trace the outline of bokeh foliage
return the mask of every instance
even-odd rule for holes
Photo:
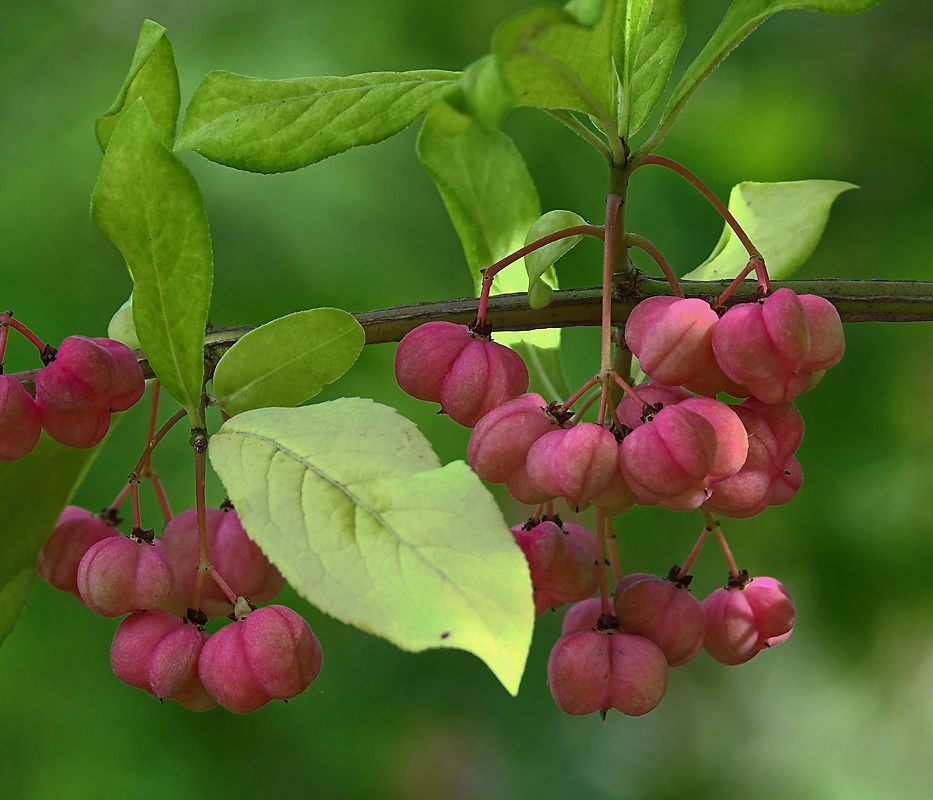
[[[566,718],[556,709],[544,684],[544,662],[559,629],[559,614],[539,619],[521,693],[513,700],[479,661],[455,650],[412,655],[334,621],[288,593],[323,642],[325,669],[305,697],[241,718],[219,710],[198,716],[118,683],[107,664],[113,626],[37,581],[30,604],[0,653],[0,747],[4,795],[13,798],[137,796],[234,797],[247,794],[336,797],[626,798],[713,797],[740,791],[764,798],[911,798],[925,796],[933,737],[933,593],[927,577],[933,553],[933,367],[928,324],[848,325],[848,355],[800,405],[809,431],[799,454],[806,482],[793,504],[723,526],[742,565],[783,579],[798,601],[799,627],[787,644],[741,668],[727,669],[704,657],[674,673],[666,701],[647,718]],[[183,105],[209,69],[271,78],[352,74],[375,70],[460,69],[486,52],[496,23],[532,5],[518,0],[478,0],[458,6],[401,0],[365,0],[361,3],[133,0],[120,3],[35,1],[4,9],[0,33],[0,160],[1,302],[52,343],[74,332],[98,337],[131,288],[121,256],[88,220],[88,201],[101,160],[93,123],[112,103],[144,17],[166,25],[178,61]],[[857,17],[830,18],[797,11],[779,15],[750,36],[696,94],[659,152],[685,163],[723,197],[739,181],[843,180],[861,186],[837,200],[824,239],[799,277],[932,279],[933,11],[924,0],[889,1]],[[470,294],[473,285],[444,206],[414,153],[415,129],[388,142],[326,160],[306,170],[271,177],[233,172],[186,153],[182,158],[200,182],[211,226],[216,280],[210,316],[215,324],[259,324],[292,311],[324,305],[355,311]],[[576,137],[531,109],[519,109],[503,123],[527,159],[545,210],[565,207],[599,223],[606,180],[603,163]],[[722,226],[712,210],[673,174],[645,169],[634,178],[626,222],[660,246],[680,274],[699,264],[715,245]],[[390,344],[365,349],[355,368],[319,396],[358,395],[399,407],[434,442],[444,463],[463,457],[468,433],[393,386]],[[702,523],[698,516],[641,508],[616,524],[623,562],[630,571],[664,572],[688,550]],[[126,413],[74,500],[97,509],[113,499],[139,454],[146,409]],[[155,461],[177,511],[194,502],[186,434],[168,440]],[[688,38],[673,83],[715,27],[727,2],[687,0]],[[584,242],[561,261],[561,286],[594,285],[600,272],[597,248]],[[565,363],[576,384],[590,376],[597,358],[595,331],[568,332]],[[701,596],[722,582],[724,570],[712,551],[699,559],[694,586]],[[7,370],[30,368],[25,347],[13,347]],[[505,505],[506,517],[518,522],[525,511]],[[223,499],[216,481],[208,499]]]

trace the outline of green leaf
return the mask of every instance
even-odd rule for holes
[[[733,0],[721,22],[707,44],[689,67],[675,88],[667,104],[658,130],[653,138],[667,130],[695,90],[741,41],[769,16],[780,11],[798,9],[836,15],[857,13],[876,5],[882,0]]]
[[[272,406],[293,407],[318,394],[324,386],[336,380],[346,372],[358,358],[365,342],[365,333],[352,314],[336,308],[319,308],[291,314],[272,321],[247,333],[225,352],[215,368],[213,383],[215,397],[227,413],[235,415],[251,409]]]
[[[115,128],[92,195],[91,218],[123,254],[134,282],[133,315],[137,336],[154,372],[165,388],[196,420],[202,388],[204,364],[203,344],[212,284],[212,253],[208,224],[200,191],[192,174],[162,142],[143,101],[138,99]]]
[[[132,301],[133,297],[131,292],[130,296],[113,315],[108,325],[108,338],[121,342],[133,350],[141,348],[135,328],[135,324],[133,320]]]
[[[460,73],[435,70],[371,73],[346,77],[319,77],[285,80],[264,80],[218,71],[209,73],[195,92],[187,107],[176,147],[178,151],[192,150],[215,162],[247,171],[270,173],[295,170],[354,147],[380,142],[404,130],[460,78]]]
[[[440,192],[460,239],[477,295],[482,283],[481,271],[523,246],[526,232],[540,215],[540,205],[536,189],[522,157],[512,141],[498,129],[490,128],[442,101],[433,106],[426,118],[418,139],[418,155]],[[496,341],[519,350],[518,343],[525,343],[523,355],[529,368],[532,391],[539,391],[549,399],[554,399],[548,387],[564,387],[567,383],[559,366],[560,330],[551,329],[523,332],[498,332],[493,336]],[[498,273],[494,279],[493,294],[526,292],[527,282],[520,260]],[[558,286],[554,275],[552,287]]]
[[[628,0],[625,20],[619,19],[621,32],[619,45],[622,51],[617,60],[622,88],[621,130],[630,136],[641,128],[664,93],[676,58],[686,34],[686,25],[682,0]]]
[[[592,22],[596,3],[570,4],[567,10],[546,7],[531,10],[501,24],[494,35],[493,50],[514,93],[518,105],[573,109],[594,116],[599,116],[593,105],[563,73],[548,62],[548,58],[560,62],[586,85],[612,120],[618,122],[618,78],[612,60],[615,19],[617,3],[607,0],[597,21],[590,28],[580,22]]]
[[[165,28],[150,20],[144,20],[129,71],[115,101],[109,110],[95,121],[95,132],[102,151],[106,150],[114,129],[128,108],[139,98],[144,99],[157,131],[166,145],[170,146],[174,139],[180,103],[179,83],[172,45],[165,35]]]
[[[557,274],[553,270],[554,263],[583,239],[581,234],[553,242],[527,255],[524,259],[528,282],[529,305],[535,309],[542,309],[551,303]],[[586,224],[585,220],[574,212],[562,210],[552,210],[539,217],[532,225],[525,237],[525,244],[527,245],[549,234],[568,228]]]
[[[857,187],[847,182],[811,180],[796,182],[772,183],[743,182],[733,187],[728,204],[729,210],[764,257],[769,276],[773,280],[785,278],[803,264],[816,247],[826,225],[832,204],[841,193]],[[748,262],[748,253],[727,223],[719,240],[708,260],[683,277],[689,280],[714,280],[734,278]]]
[[[10,633],[27,601],[36,572],[37,556],[65,506],[83,477],[99,448],[75,449],[58,444],[43,433],[36,448],[24,458],[10,462],[0,462],[0,517],[3,521],[4,535],[0,537],[0,643]]]
[[[517,692],[531,639],[534,618],[527,565],[491,495],[467,466],[459,461],[442,468],[423,434],[392,409],[357,397],[292,409],[259,409],[233,417],[210,439],[210,458],[249,533],[297,591],[326,613],[414,652],[441,647],[464,649],[481,657],[512,695]]]
[[[445,95],[444,99],[461,112],[473,116],[487,126],[496,127],[510,110],[514,107],[514,97],[502,73],[501,66],[493,54],[487,54],[466,68],[457,86]]]

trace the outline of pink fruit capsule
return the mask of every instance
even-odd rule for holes
[[[14,461],[27,455],[35,448],[41,433],[41,417],[39,408],[35,401],[18,380],[11,375],[0,374],[0,461]]]
[[[77,575],[79,563],[90,547],[103,539],[120,535],[119,531],[102,521],[98,516],[87,510],[74,506],[69,506],[64,509],[48,539],[39,554],[37,563],[38,573],[51,585],[58,590],[69,592],[80,599],[77,583]]]

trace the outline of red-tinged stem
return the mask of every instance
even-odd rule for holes
[[[9,325],[4,321],[0,320],[0,374],[2,374],[2,367],[9,331]]]
[[[206,432],[202,430],[192,429],[192,443],[195,459],[195,474],[196,508],[199,548],[199,560],[197,570],[193,607],[200,608],[201,597],[204,579],[210,565],[208,557],[206,518],[206,462],[207,440]]]
[[[223,593],[232,604],[236,604],[237,596],[212,565],[208,564],[206,571],[220,588]]]
[[[635,168],[650,164],[660,165],[672,170],[683,177],[702,193],[726,221],[748,252],[751,260],[758,260],[755,268],[763,289],[767,291],[768,279],[763,257],[757,249],[729,210],[697,176],[675,161],[661,156],[653,155],[648,155],[637,164]]]
[[[638,247],[648,253],[655,261],[661,269],[673,292],[676,297],[683,298],[684,294],[674,273],[666,259],[657,247],[647,239],[636,234],[628,233],[625,236],[625,241],[628,246]]]
[[[46,344],[39,339],[31,330],[21,323],[16,320],[12,317],[12,312],[0,313],[0,323],[5,323],[22,334],[39,350],[40,354],[44,352],[46,348]]]
[[[112,503],[108,508],[115,510],[120,507],[130,493],[133,482],[131,481],[124,485],[120,492]]]
[[[602,511],[597,509],[597,526],[598,564],[599,585],[601,604],[601,610],[603,615],[612,615],[613,610],[609,601],[609,596],[607,584],[605,567],[607,559],[606,534],[606,519]]]
[[[139,479],[134,476],[131,476],[130,485],[132,497],[132,501],[134,524],[134,529],[142,529],[139,499]]]
[[[173,516],[166,494],[160,480],[156,474],[150,470],[147,476],[153,488],[161,509],[166,523],[170,522]]]
[[[545,512],[545,503],[539,503],[535,508],[531,519],[540,521],[542,518],[542,516]]]
[[[700,552],[713,528],[709,523],[707,523],[697,540],[687,558],[677,574],[678,581],[686,577]],[[714,519],[713,524],[718,527],[718,522],[717,524]]]
[[[568,410],[575,402],[600,381],[600,376],[597,375],[590,379],[573,394],[568,400],[563,403],[561,407]]]
[[[477,319],[480,326],[484,324],[488,301],[493,279],[498,272],[527,255],[551,243],[574,236],[589,236],[599,239],[604,239],[604,230],[601,226],[589,225],[580,225],[564,229],[545,236],[523,247],[490,266],[483,271],[483,281],[477,314]]]
[[[595,401],[601,398],[601,386],[598,390],[590,394],[583,402],[574,414],[573,419],[575,423],[580,421],[584,415]],[[610,402],[610,408],[613,406]]]
[[[605,389],[609,386],[607,381],[601,381],[599,396],[599,400],[600,400],[597,417],[597,424],[601,426],[604,424],[606,415],[607,406],[610,405],[609,400],[609,392]]]
[[[612,372],[612,297],[617,225],[623,200],[619,194],[611,193],[607,197],[604,247],[601,316],[601,355],[599,376],[601,391],[598,424],[602,425],[605,419],[606,407],[610,400],[610,388]]]
[[[160,394],[161,385],[157,378],[152,383],[152,391],[150,399],[150,406],[145,439],[146,443],[151,442],[155,434],[157,419]],[[152,450],[151,449],[145,461],[141,464],[139,471],[139,477],[147,477],[150,471],[151,467]]]
[[[720,528],[719,522],[713,517],[711,513],[701,506],[700,510],[703,515],[709,529],[710,528],[716,537],[727,563],[731,577],[736,579],[739,575],[739,570],[732,553]]]
[[[609,544],[608,550],[614,577],[617,584],[622,580],[622,573],[617,551],[616,538],[613,527],[613,518],[609,515],[606,519]]]
[[[643,407],[647,404],[628,383],[621,378],[618,374],[613,371],[611,375],[612,379],[628,394],[632,396],[639,405]]]
[[[746,265],[736,278],[721,294],[716,302],[715,307],[721,307],[731,295],[742,283],[751,271],[755,270],[759,280],[759,284],[762,290],[766,295],[770,288],[768,276],[766,271],[759,271],[759,266],[765,266],[755,257],[751,257]]]
[[[145,463],[153,450],[170,429],[179,421],[186,416],[187,412],[183,409],[179,409],[162,427],[149,442],[136,465],[132,478],[138,478]]]

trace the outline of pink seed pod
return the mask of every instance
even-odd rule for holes
[[[596,630],[599,619],[602,615],[602,602],[600,597],[593,597],[578,602],[570,606],[564,616],[562,623],[562,635],[575,630]]]
[[[629,716],[640,716],[654,709],[665,695],[669,679],[669,668],[662,652],[655,644],[644,638],[615,631],[576,630],[561,636],[552,650],[548,664],[548,683],[555,701],[564,713],[571,715],[583,715],[599,711],[604,714],[612,707]]]
[[[682,666],[692,660],[702,647],[705,633],[706,621],[702,605],[687,589],[658,576],[640,574],[621,580],[614,593],[615,612],[620,628],[625,632],[645,637],[656,644],[663,652],[670,667]]]
[[[121,536],[107,537],[91,546],[79,563],[77,574],[77,585],[81,599],[89,609],[104,617],[115,617],[136,611],[158,609],[167,604],[175,589],[175,574],[170,560],[157,548],[150,544]]]
[[[588,503],[606,489],[613,478],[618,472],[618,443],[614,435],[607,429],[597,424],[584,422],[570,429],[560,442],[554,455],[555,459],[551,466],[551,473],[561,490],[561,496],[566,497],[571,507]]]
[[[121,412],[127,410],[140,400],[145,390],[145,380],[141,369],[133,353],[127,345],[115,340],[96,337],[93,341],[105,349],[114,357],[115,367],[109,393],[108,405],[112,412]]]
[[[199,559],[199,544],[197,524],[197,509],[191,508],[179,513],[167,523],[161,538],[156,541],[156,546],[172,563],[176,576],[175,591],[165,609],[180,616],[184,615],[189,607],[193,607]],[[209,575],[203,580],[200,606],[209,618],[223,617],[230,613],[232,606],[218,585]],[[214,508],[205,508],[205,515],[209,561],[213,562],[215,555],[213,545],[219,527],[225,516],[224,511]],[[224,572],[216,567],[221,576],[226,580]]]
[[[110,393],[117,367],[115,358],[107,349],[88,337],[82,336],[72,336],[65,339],[58,350],[54,361],[39,370],[36,376],[36,400],[41,407],[50,411],[72,413],[105,410],[109,408]]]
[[[82,449],[90,448],[100,443],[109,431],[111,416],[109,409],[94,410],[79,412],[69,412],[49,410],[39,405],[41,415],[42,425],[48,435],[55,441],[66,446]]]
[[[671,510],[690,510],[699,506],[707,499],[717,448],[717,437],[713,426],[700,414],[676,404],[664,408],[649,422],[638,427],[624,438],[620,450],[620,466],[625,479],[637,496],[639,504],[659,504]]]
[[[398,345],[395,361],[396,377],[400,387],[409,394],[420,399],[440,403],[444,412],[457,422],[471,428],[486,414],[500,405],[524,393],[528,386],[528,373],[523,361],[517,353],[486,338],[473,334],[467,326],[439,321],[423,324],[407,334]]]
[[[694,397],[682,400],[679,406],[695,412],[704,418],[712,425],[717,437],[716,453],[710,473],[711,482],[717,482],[729,477],[739,471],[745,462],[748,450],[748,438],[746,430],[741,420],[731,406],[709,397]]]
[[[208,547],[209,558],[214,567],[238,596],[245,596],[255,603],[268,603],[283,589],[285,580],[279,571],[264,555],[258,545],[249,538],[235,510],[226,511],[217,529],[213,544]]]
[[[535,441],[529,450],[526,460],[526,467],[528,476],[546,500],[562,496],[562,490],[553,472],[553,466],[558,456],[563,438],[569,433],[569,429],[559,429],[546,433]]]
[[[636,390],[640,398],[644,403],[654,406],[659,404],[663,407],[675,404],[692,396],[691,393],[679,386],[666,386],[653,382],[648,382],[637,385]],[[634,429],[644,424],[643,416],[644,412],[643,405],[627,393],[617,407],[617,414],[621,423],[629,428]]]
[[[198,660],[203,644],[209,638],[207,634],[176,616],[161,610],[133,613],[122,621],[116,630],[111,648],[111,664],[115,674],[122,681],[161,699],[175,699],[190,710],[199,711],[207,710],[217,705],[204,688],[198,676]]]
[[[79,563],[90,547],[103,539],[120,535],[119,531],[102,521],[98,516],[87,510],[74,506],[67,506],[60,516],[53,530],[38,556],[37,566],[38,572],[50,585],[61,591],[69,592],[80,599],[77,583],[77,575]]]
[[[0,374],[0,461],[14,461],[27,455],[35,448],[41,433],[41,418],[40,411],[35,401],[18,380],[11,375]]]
[[[798,296],[804,307],[811,341],[811,346],[804,362],[804,368],[812,372],[825,371],[839,362],[844,355],[845,345],[843,327],[837,310],[830,302],[821,296],[808,294]]]
[[[794,605],[788,592],[780,582],[771,577],[756,577],[742,587],[718,589],[706,598],[702,603],[706,619],[706,632],[703,646],[714,659],[728,665],[737,665],[747,662],[765,647],[774,646],[787,638],[792,630],[795,619]]]
[[[210,638],[201,651],[198,670],[201,681],[209,693],[225,708],[234,713],[247,713],[257,710],[273,699],[288,700],[303,692],[319,674],[322,663],[322,651],[319,643],[305,620],[290,608],[278,605],[271,605],[251,612],[248,616],[221,629]]]
[[[581,600],[592,594],[598,588],[598,567],[596,563],[596,540],[594,535],[582,527],[566,525],[563,530],[556,523],[546,520],[529,529],[525,526],[517,526],[511,529],[528,562],[534,593],[535,612],[538,616],[551,606]]]
[[[625,337],[627,345],[638,358],[641,369],[654,381],[661,384],[679,386],[687,383],[707,372],[715,361],[712,346],[712,333],[719,317],[705,300],[667,297],[651,297],[639,303],[626,322]]]
[[[492,410],[479,420],[471,433],[467,450],[468,463],[480,478],[493,483],[505,483],[524,470],[528,451],[535,441],[545,434],[558,428],[557,422],[546,411],[547,404],[541,394],[527,393]]]

